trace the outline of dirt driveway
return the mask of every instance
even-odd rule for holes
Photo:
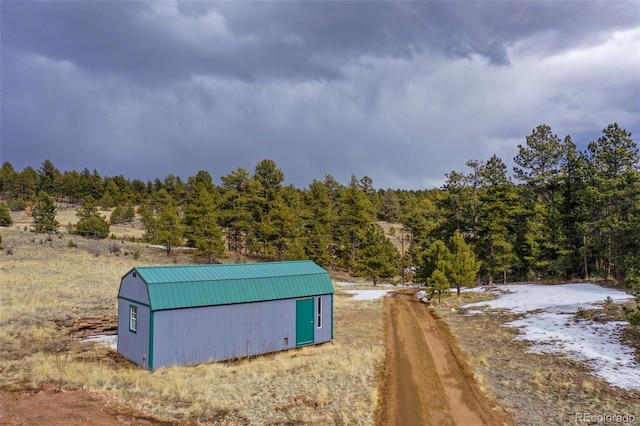
[[[386,355],[381,386],[381,399],[376,416],[378,426],[475,425],[493,425],[514,424],[510,416],[495,403],[489,400],[481,391],[474,380],[472,374],[446,325],[435,318],[427,306],[412,299],[411,294],[397,294],[386,299],[384,309],[386,329]]]

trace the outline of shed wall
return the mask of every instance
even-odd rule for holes
[[[314,316],[315,328],[314,337],[315,343],[321,343],[331,341],[333,338],[333,294],[326,294],[328,295],[316,296],[314,298],[314,303],[315,305],[314,310],[315,318]],[[318,298],[322,299],[321,307],[322,311],[322,326],[318,328],[318,305],[317,300]]]
[[[118,299],[118,328],[117,351],[133,362],[148,369],[149,354],[150,324],[151,313],[148,306],[123,299]],[[137,307],[137,328],[136,332],[130,331],[129,316],[129,310],[132,305]]]
[[[161,311],[154,311],[153,369],[174,365],[186,365],[244,357],[294,348],[296,335],[296,298],[270,301]],[[324,324],[321,329],[316,328],[314,335],[316,343],[331,341],[331,295],[323,295]]]
[[[122,278],[118,296],[124,298],[148,305],[150,304],[147,287],[143,280],[138,276],[134,277],[132,272],[131,272]]]

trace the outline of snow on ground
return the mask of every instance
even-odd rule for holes
[[[509,292],[501,295],[497,299],[465,305],[464,308],[473,308],[467,313],[472,314],[479,313],[482,308],[501,308],[516,313],[524,314],[523,318],[504,324],[507,326],[520,328],[521,332],[517,339],[535,342],[529,351],[535,353],[562,354],[587,364],[595,374],[611,384],[622,388],[640,390],[640,365],[634,359],[634,350],[620,342],[620,333],[627,322],[615,322],[599,323],[583,320],[574,321],[575,313],[582,309],[600,309],[608,296],[616,303],[634,298],[619,290],[607,289],[591,284],[566,284],[564,285],[535,285],[497,286],[500,290]]]
[[[117,335],[96,335],[85,338],[80,341],[85,342],[95,342],[101,345],[109,347],[114,350],[117,350]]]
[[[466,307],[481,307],[486,306],[493,309],[502,308],[509,310],[515,313],[524,313],[539,309],[561,313],[576,313],[580,307],[584,308],[600,306],[608,296],[615,302],[619,302],[634,299],[631,295],[619,290],[609,289],[592,284],[537,285],[533,284],[512,286],[504,285],[496,287],[500,290],[508,292],[493,300],[466,305]]]
[[[373,283],[369,282],[346,282],[338,281],[334,283],[340,287],[361,286],[373,286]],[[389,288],[393,288],[397,287],[390,283],[381,283],[376,285],[378,286],[377,287]]]
[[[387,295],[391,291],[387,290],[344,290],[344,293],[350,294],[354,295],[352,297],[353,300],[376,300]]]
[[[353,300],[376,300],[386,296],[391,290],[389,290],[397,287],[390,283],[382,283],[378,284],[374,287],[372,282],[348,282],[338,281],[334,284],[339,287],[365,286],[374,288],[376,289],[356,289],[342,290],[344,293],[351,294]],[[388,290],[379,289],[377,288],[384,288]]]

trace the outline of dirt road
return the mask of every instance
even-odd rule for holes
[[[509,416],[482,393],[446,325],[434,318],[427,306],[412,299],[411,294],[399,294],[386,299],[384,310],[386,329],[386,356],[381,387],[381,399],[376,417],[378,426],[477,425],[491,425],[514,424]]]

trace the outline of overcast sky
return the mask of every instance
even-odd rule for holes
[[[60,170],[97,169],[101,175],[151,180],[173,174],[184,178],[208,170],[216,182],[240,166],[252,172],[259,161],[271,158],[285,172],[285,183],[304,188],[329,174],[345,185],[352,175],[371,177],[375,188],[426,189],[440,186],[449,170],[467,171],[464,163],[470,159],[486,160],[495,153],[511,167],[518,148],[539,124],[547,124],[562,138],[569,134],[582,149],[614,121],[630,132],[637,143],[640,132],[640,1],[565,1],[397,2],[377,1],[269,2],[11,1],[0,1],[1,31],[1,162],[10,161],[19,172],[29,165],[38,169],[47,158]]]

